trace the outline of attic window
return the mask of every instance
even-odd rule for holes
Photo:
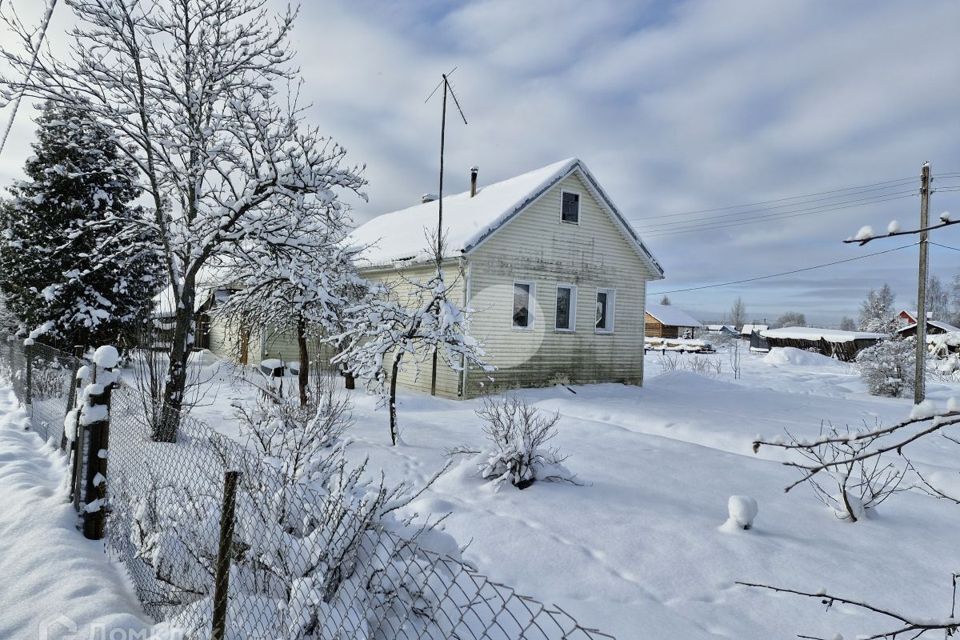
[[[561,221],[565,223],[579,224],[580,202],[580,193],[563,191],[561,197],[562,204],[561,209]]]

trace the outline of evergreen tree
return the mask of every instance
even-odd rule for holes
[[[16,180],[9,190],[12,197],[0,204],[0,287],[10,312],[17,317],[22,329],[43,334],[43,340],[63,346],[78,344],[87,345],[116,341],[122,328],[148,316],[161,277],[155,244],[140,231],[131,242],[129,233],[123,242],[116,240],[142,212],[133,202],[139,193],[136,182],[137,170],[118,147],[110,129],[81,110],[47,102],[42,108],[32,155],[25,163],[26,180]]]

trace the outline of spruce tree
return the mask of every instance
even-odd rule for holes
[[[45,103],[37,120],[37,139],[32,146],[34,154],[25,161],[26,180],[16,180],[9,189],[11,197],[0,203],[0,288],[8,308],[21,324],[20,329],[40,333],[43,341],[61,346],[115,342],[122,331],[149,316],[153,297],[160,285],[161,275],[155,242],[141,232],[134,241],[117,239],[143,211],[134,202],[138,196],[137,169],[118,146],[110,129],[79,109]]]

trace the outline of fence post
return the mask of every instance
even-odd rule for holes
[[[74,348],[74,356],[73,365],[71,368],[71,373],[70,384],[64,417],[65,419],[75,409],[76,399],[76,392],[79,385],[77,378],[83,353],[83,347],[77,344]],[[64,431],[61,440],[60,447],[61,451],[65,450],[67,444],[66,431]],[[76,434],[73,440],[76,441]]]
[[[224,640],[226,636],[226,623],[228,604],[229,580],[230,559],[235,518],[235,509],[236,493],[240,472],[236,471],[225,471],[224,476],[224,488],[220,524],[219,543],[215,575],[212,624],[212,640]]]
[[[87,401],[89,407],[100,405],[108,407],[104,419],[95,421],[87,425],[87,469],[85,487],[83,518],[83,534],[87,539],[101,540],[104,534],[106,485],[109,437],[109,408],[112,385],[107,384],[101,394],[89,394]]]
[[[32,417],[32,388],[33,350],[33,339],[28,339],[24,341],[24,352],[26,364],[24,398],[24,403]]]

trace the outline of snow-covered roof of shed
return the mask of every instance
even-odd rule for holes
[[[646,311],[662,324],[666,326],[689,327],[698,328],[702,326],[700,322],[685,312],[670,305],[646,304]]]
[[[960,332],[960,328],[948,323],[939,321],[928,320],[926,325],[938,328],[947,333]],[[916,328],[917,324],[915,321],[899,329],[898,332],[905,332]]]
[[[846,331],[834,329],[826,329],[811,327],[787,327],[783,328],[761,331],[760,336],[767,338],[773,338],[817,341],[822,339],[828,342],[842,343],[857,340],[876,340],[886,338],[885,334],[868,332]]]
[[[766,324],[756,324],[749,323],[742,325],[741,332],[742,335],[749,335],[756,330],[758,332],[767,330],[770,327]]]
[[[443,198],[443,219],[446,236],[446,257],[456,257],[468,253],[561,180],[578,171],[590,190],[653,273],[663,275],[662,268],[583,163],[578,158],[570,158],[499,182],[479,187],[473,198],[468,191]],[[348,243],[359,250],[358,259],[366,266],[381,266],[401,262],[418,262],[430,259],[425,231],[436,227],[439,201],[435,200],[376,217],[353,231],[347,239]]]

